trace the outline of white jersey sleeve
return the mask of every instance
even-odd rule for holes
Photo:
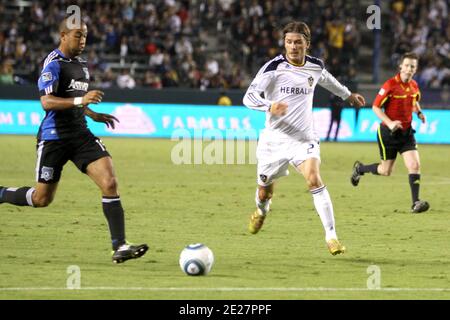
[[[268,111],[272,103],[272,101],[266,99],[261,96],[261,93],[265,91],[270,85],[274,77],[274,72],[264,72],[266,65],[264,65],[259,71],[247,90],[244,96],[243,101],[244,105],[249,108],[261,111]]]
[[[344,100],[346,100],[351,94],[350,90],[345,86],[340,83],[335,77],[324,68],[318,82],[318,84],[322,87],[326,89],[335,95],[338,96]]]

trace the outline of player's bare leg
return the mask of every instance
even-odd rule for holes
[[[9,187],[0,187],[0,203],[7,203],[18,206],[46,207],[52,202],[55,196],[58,183],[53,183],[47,184],[41,183],[37,183],[35,187],[21,187],[17,188]]]
[[[255,212],[251,215],[249,224],[248,228],[250,233],[255,234],[261,229],[267,214],[270,210],[270,205],[273,194],[274,182],[271,185],[265,186],[258,185],[255,196],[256,208]]]
[[[365,173],[371,173],[377,175],[390,176],[392,172],[394,167],[395,161],[394,159],[390,160],[381,160],[381,163],[374,163],[369,165],[365,165],[359,161],[355,161],[353,168],[352,174],[350,179],[353,186],[358,186],[361,178]]]
[[[103,157],[93,162],[88,165],[86,170],[88,175],[97,185],[100,189],[103,196],[111,197],[118,196],[118,183],[115,174],[111,157]]]
[[[379,164],[377,169],[378,175],[386,176],[390,176],[392,174],[394,167],[395,163],[395,159],[391,159],[393,160],[381,160],[381,163]]]
[[[421,179],[420,170],[420,159],[419,154],[417,150],[410,150],[402,153],[405,165],[409,173],[408,178],[411,191],[412,203],[412,213],[419,213],[427,211],[430,207],[428,202],[419,199],[420,183],[420,177]]]
[[[338,241],[336,233],[334,215],[332,202],[326,187],[323,183],[320,174],[320,160],[313,157],[302,162],[297,168],[301,172],[305,179],[313,198],[314,205],[323,225],[325,232],[325,239],[329,250],[332,255],[340,254],[345,252],[346,248]]]
[[[37,183],[34,191],[32,194],[32,202],[34,207],[47,207],[54,199],[56,194],[57,186],[58,188],[58,183],[47,184],[41,183]]]
[[[115,175],[111,157],[103,157],[89,164],[87,168],[87,174],[99,187],[102,193],[102,197],[103,211],[108,222],[111,236],[113,251],[113,262],[120,263],[129,259],[138,258],[145,254],[148,249],[147,244],[137,245],[131,245],[126,243],[125,232],[124,211],[121,204],[120,197],[118,193],[118,186],[117,179]]]

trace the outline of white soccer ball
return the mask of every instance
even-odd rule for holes
[[[192,276],[205,275],[210,272],[214,262],[214,257],[213,253],[206,245],[199,243],[195,244],[191,244],[185,247],[182,251],[180,255],[179,263],[182,271],[188,275]]]

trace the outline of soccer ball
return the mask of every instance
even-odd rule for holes
[[[199,243],[195,244],[191,244],[185,247],[182,251],[180,255],[179,263],[182,271],[188,275],[193,276],[204,275],[208,274],[211,270],[212,266],[214,262],[214,257],[213,253],[206,245]]]

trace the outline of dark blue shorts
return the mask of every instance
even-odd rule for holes
[[[81,172],[86,173],[86,169],[89,164],[99,159],[110,155],[100,139],[91,134],[69,139],[45,141],[38,141],[37,148],[36,181],[42,183],[55,183],[60,180],[62,171],[64,166],[69,160],[73,162]]]

